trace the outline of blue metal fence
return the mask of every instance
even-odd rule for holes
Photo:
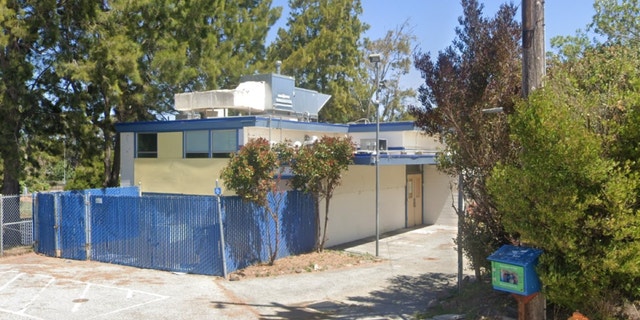
[[[56,255],[56,234],[57,230],[56,215],[58,205],[55,194],[48,193],[46,194],[38,194],[34,201],[36,202],[34,215],[34,236],[35,244],[34,244],[36,251],[44,254],[50,256]]]
[[[36,250],[46,255],[81,260],[86,259],[146,268],[211,275],[224,275],[223,261],[226,261],[226,271],[231,272],[255,263],[267,261],[270,253],[274,249],[276,230],[279,235],[278,258],[311,251],[315,243],[315,224],[313,200],[310,196],[294,191],[279,193],[269,197],[271,207],[278,212],[278,225],[264,210],[242,200],[238,197],[220,197],[222,212],[219,212],[215,196],[148,194],[139,195],[138,188],[101,189],[80,192],[42,193],[36,195]],[[224,251],[222,245],[220,229],[224,230]],[[219,223],[222,219],[222,229]]]

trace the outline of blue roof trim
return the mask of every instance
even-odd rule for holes
[[[399,155],[381,154],[379,160],[381,165],[399,165],[422,164],[429,164],[431,165],[436,164],[435,160],[436,156],[435,154],[407,155]],[[354,164],[359,165],[375,165],[375,155],[371,154],[355,154],[354,159]]]
[[[414,124],[414,122],[408,121],[400,122],[380,123],[380,132],[397,131],[410,131],[418,128]],[[376,132],[376,123],[371,123],[367,124],[349,124],[349,133],[360,132]]]
[[[235,129],[240,129],[246,127],[259,127],[300,130],[310,130],[335,133],[348,133],[349,127],[343,124],[333,124],[313,122],[300,122],[275,118],[252,116],[239,116],[237,117],[214,118],[204,119],[161,121],[136,122],[128,123],[119,123],[114,126],[118,132],[170,132],[194,130]]]

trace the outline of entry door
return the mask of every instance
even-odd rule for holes
[[[407,227],[410,227],[422,224],[422,178],[420,174],[408,174],[407,177]]]

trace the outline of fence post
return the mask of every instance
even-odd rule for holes
[[[4,198],[2,194],[0,194],[0,257],[2,257],[4,253],[4,213],[3,209],[4,207],[4,203],[3,205]]]
[[[55,256],[59,258],[61,255],[61,224],[60,201],[60,194],[55,194],[54,199],[54,230],[55,230],[54,234]]]
[[[38,207],[38,202],[37,193],[33,192],[35,193],[32,193],[32,227],[33,241],[34,251],[38,252],[39,236],[39,225],[38,218],[39,214]]]
[[[221,205],[221,201],[222,189],[218,185],[218,181],[216,178],[216,186],[214,192],[217,202],[217,206],[219,226],[220,235],[221,249],[223,269],[223,275],[226,280],[227,278],[227,274],[226,255],[225,246],[224,231],[222,214]]]
[[[91,252],[92,240],[91,236],[92,232],[91,225],[91,219],[90,192],[85,195],[85,238],[86,242],[85,244],[86,256],[86,260],[91,260]]]

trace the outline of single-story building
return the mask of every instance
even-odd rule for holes
[[[139,185],[143,192],[194,194],[212,194],[217,181],[223,186],[220,176],[221,169],[227,165],[229,155],[239,149],[252,138],[262,137],[274,142],[287,141],[303,145],[323,136],[350,136],[358,146],[354,161],[345,174],[331,201],[327,247],[375,235],[376,190],[375,155],[376,131],[379,136],[379,225],[381,233],[424,224],[434,224],[443,208],[451,206],[451,178],[435,169],[434,158],[441,145],[436,139],[426,136],[411,122],[380,123],[378,131],[376,123],[332,124],[314,122],[319,111],[328,99],[328,95],[293,87],[293,78],[276,74],[248,76],[235,90],[220,90],[176,95],[176,109],[182,112],[175,120],[165,121],[122,123],[116,125],[121,139],[121,186]],[[240,110],[250,115],[227,116],[229,109]],[[233,193],[224,189],[225,196]]]

